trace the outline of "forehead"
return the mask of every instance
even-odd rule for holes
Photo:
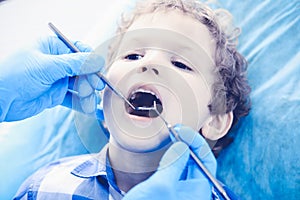
[[[167,10],[163,11],[155,11],[154,13],[150,13],[142,14],[135,19],[132,24],[127,31],[139,30],[143,29],[154,30],[163,30],[175,33],[177,34],[177,36],[173,35],[173,37],[169,35],[174,45],[176,44],[181,47],[194,48],[198,47],[203,49],[208,55],[208,56],[212,58],[214,54],[215,43],[211,36],[207,27],[199,21],[193,17],[178,10]],[[155,36],[154,39],[147,37],[146,30],[144,34],[145,35],[141,35],[143,41],[148,40],[153,41],[159,39]],[[158,33],[158,35],[164,39],[168,39],[168,34],[164,34]],[[180,36],[181,34],[181,38],[175,38]],[[189,40],[191,42],[186,42]]]

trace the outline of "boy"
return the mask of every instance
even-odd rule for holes
[[[230,27],[222,27],[217,17],[222,13],[213,11],[204,4],[194,1],[172,0],[174,1],[148,0],[139,4],[131,15],[124,17],[117,32],[119,36],[114,38],[107,61],[108,65],[107,77],[124,95],[135,107],[151,108],[155,105],[158,111],[166,120],[172,124],[180,123],[188,126],[198,131],[207,139],[216,140],[223,137],[240,117],[247,114],[249,110],[249,87],[245,79],[246,61],[236,50],[234,41],[237,37]],[[120,199],[135,186],[149,178],[158,169],[160,159],[171,144],[171,139],[168,131],[159,117],[148,111],[138,111],[133,109],[125,103],[108,89],[103,92],[103,107],[105,122],[110,133],[110,140],[106,147],[95,157],[81,156],[75,159],[67,159],[51,164],[47,167],[40,170],[27,180],[20,192],[17,199],[25,195],[41,198],[64,198],[63,194],[68,194],[75,191],[81,191],[80,198],[89,199],[104,199],[108,198]],[[199,173],[198,169],[184,171],[180,176],[180,181],[195,177]],[[204,150],[201,154],[205,157],[211,153]],[[194,185],[195,189],[199,183],[195,181]],[[47,191],[38,196],[40,191]],[[208,193],[203,190],[198,193]],[[215,169],[211,166],[212,174]]]

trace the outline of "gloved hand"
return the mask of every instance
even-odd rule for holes
[[[160,162],[158,170],[149,178],[145,181],[135,186],[125,195],[124,200],[153,199],[157,200],[174,199],[186,200],[197,199],[205,200],[206,199],[211,199],[212,189],[210,183],[204,176],[198,167],[189,155],[188,146],[182,142],[176,142],[167,150]],[[210,172],[215,176],[217,164],[215,159],[208,145],[201,135],[190,128],[183,126],[176,126],[175,129],[183,140],[189,144],[191,148],[195,150],[195,152]]]
[[[72,107],[72,103],[77,102],[80,106],[78,109],[85,113],[94,113],[96,110],[96,100],[95,89],[103,89],[104,83],[92,73],[100,71],[104,64],[104,59],[100,56],[88,52],[92,49],[76,41],[75,45],[84,53],[71,53],[70,49],[57,37],[48,37],[46,40],[40,41],[36,47],[31,49],[23,50],[9,58],[0,64],[0,121],[12,121],[24,119],[35,115],[47,108],[62,104],[65,106]],[[67,92],[69,87],[73,87],[73,82],[77,82],[76,87],[78,94],[75,98],[71,99],[71,95]],[[79,78],[74,77],[79,74]]]

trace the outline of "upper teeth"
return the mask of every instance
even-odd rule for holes
[[[134,91],[133,91],[131,95],[132,95],[139,92],[148,93],[152,94],[154,96],[159,99],[159,97],[152,91],[140,88],[141,89],[138,89]]]

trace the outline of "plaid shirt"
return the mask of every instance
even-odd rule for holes
[[[122,199],[125,193],[119,190],[116,184],[112,170],[109,166],[109,161],[106,155],[108,148],[104,148],[99,154],[89,154],[61,159],[42,168],[26,180],[22,185],[14,198],[16,200],[39,200],[56,199],[93,200],[113,199],[116,200]],[[212,199],[222,199],[213,189],[212,194]]]
[[[25,181],[19,189],[14,199],[19,200],[19,199],[26,200],[24,199],[32,200],[63,199],[86,200],[99,200],[116,199],[114,200],[122,199],[124,193],[119,190],[115,183],[114,177],[111,168],[106,165],[108,161],[106,156],[107,148],[105,148],[98,154],[91,154],[83,155],[61,159],[42,168],[35,173]]]

